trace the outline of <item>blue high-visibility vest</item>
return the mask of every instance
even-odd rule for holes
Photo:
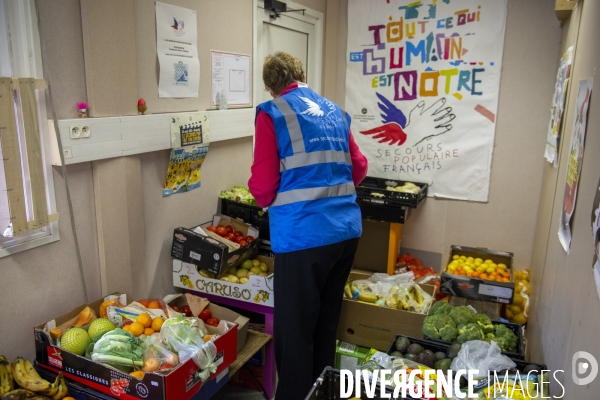
[[[272,117],[277,140],[281,174],[280,185],[275,198],[269,209],[271,247],[274,253],[282,253],[322,246],[360,237],[362,232],[361,211],[355,200],[356,196],[352,176],[352,165],[349,150],[349,133],[350,117],[334,103],[310,90],[307,86],[302,84],[278,98],[261,104],[257,107],[257,114],[261,110]]]

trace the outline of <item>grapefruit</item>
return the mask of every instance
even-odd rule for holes
[[[105,318],[98,318],[92,322],[89,327],[88,332],[90,339],[94,342],[98,341],[104,334],[115,329],[114,324],[109,320]]]
[[[60,347],[65,350],[72,353],[79,355],[84,355],[87,348],[90,343],[90,336],[83,328],[75,327],[71,328],[64,333],[61,339]]]

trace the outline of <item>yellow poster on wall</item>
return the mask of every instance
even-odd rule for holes
[[[203,113],[189,114],[175,115],[171,116],[171,143],[173,147],[171,151],[167,173],[167,176],[163,185],[163,198],[174,194],[193,190],[201,186],[201,174],[200,169],[208,151],[209,143],[209,129],[208,116]]]

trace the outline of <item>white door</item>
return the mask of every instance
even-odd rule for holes
[[[303,64],[309,86],[317,92],[321,92],[322,48],[322,14],[311,10],[306,10],[304,15],[300,12],[281,13],[278,18],[271,18],[272,12],[264,9],[263,1],[257,1],[255,31],[254,68],[254,100],[255,106],[272,98],[264,88],[262,77],[262,65],[267,55],[280,51],[287,52],[300,60]],[[291,2],[287,2],[287,9],[306,8]]]

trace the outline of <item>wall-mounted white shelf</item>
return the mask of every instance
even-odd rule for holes
[[[173,113],[171,114],[159,114],[130,116],[59,120],[58,124],[62,141],[65,165],[162,150],[171,148],[170,129],[170,115],[177,114],[195,114],[193,113]],[[251,108],[239,109],[206,111],[209,117],[210,141],[212,142],[252,136],[254,132],[255,109]],[[49,121],[53,165],[61,165],[60,158],[53,121]],[[72,126],[88,126],[90,130],[90,136],[73,139],[70,134]]]

